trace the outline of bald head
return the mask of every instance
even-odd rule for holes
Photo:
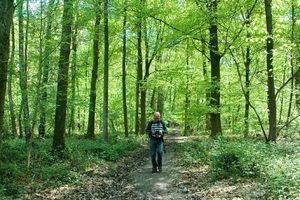
[[[160,113],[158,112],[154,112],[153,117],[154,115],[154,121],[156,121],[156,122],[160,120]]]

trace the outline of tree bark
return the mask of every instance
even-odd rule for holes
[[[24,21],[23,14],[23,1],[21,1],[18,6],[18,10],[19,30],[19,83],[21,91],[21,110],[23,119],[21,121],[23,124],[25,135],[25,139],[27,144],[30,140],[31,136],[30,118],[29,113],[28,97],[28,93],[27,89],[28,89],[27,75],[27,71],[26,46],[24,43],[24,32],[23,19]]]
[[[99,47],[100,29],[101,11],[100,13],[101,7],[101,3],[98,3],[98,5],[96,5],[96,12],[95,28],[95,32],[93,44],[93,63],[92,76],[90,88],[90,93],[89,110],[88,127],[87,134],[87,138],[91,139],[95,137],[95,120],[96,100],[96,86],[98,75],[99,55]]]
[[[244,119],[244,136],[245,138],[248,137],[249,131],[249,114],[250,106],[249,102],[250,98],[250,93],[249,89],[250,85],[250,65],[251,61],[250,54],[250,48],[249,45],[246,49],[246,54],[245,71],[245,88],[246,86],[245,95],[246,100],[245,102]]]
[[[296,7],[295,4],[294,0],[292,0],[291,5],[291,26],[291,44],[294,44],[295,42],[296,35],[295,34],[295,28],[297,25],[297,15],[295,12]],[[294,82],[295,84],[295,80],[294,77],[291,81],[291,89],[290,93],[288,110],[286,122],[286,126],[288,126],[290,121],[292,112],[292,108],[293,104],[292,104],[295,91]],[[297,61],[294,57],[293,55],[296,50],[293,48],[291,52],[291,57],[290,61],[291,69],[291,74],[294,74],[295,69],[295,65]],[[300,48],[295,48],[298,49]],[[298,86],[297,88],[299,88]],[[297,95],[297,92],[296,93]]]
[[[15,35],[14,28],[12,28],[11,31],[12,40],[11,45],[12,45],[10,58],[8,74],[8,79],[7,88],[9,103],[10,112],[11,130],[13,136],[17,136],[18,135],[17,130],[16,117],[14,103],[12,91],[13,91],[12,85],[14,70],[13,63],[14,65],[15,51]]]
[[[265,6],[266,22],[266,26],[268,35],[266,40],[267,52],[266,60],[267,68],[267,75],[268,75],[267,79],[268,91],[267,90],[268,98],[268,105],[269,129],[269,133],[268,140],[271,141],[276,141],[277,136],[276,125],[276,99],[275,95],[274,76],[273,67],[272,63],[273,57],[273,48],[274,44],[272,32],[273,27],[272,26],[272,15],[271,0],[265,0]]]
[[[128,116],[127,105],[127,100],[126,81],[126,74],[127,76],[126,67],[126,58],[127,54],[126,50],[127,46],[126,32],[127,28],[127,0],[125,0],[124,5],[125,3],[123,22],[123,37],[122,60],[122,91],[123,107],[123,111],[124,129],[125,137],[129,137]]]
[[[210,22],[210,26],[209,31],[210,35],[210,39],[209,43],[210,47],[211,71],[211,92],[210,105],[212,110],[211,115],[211,122],[212,126],[211,133],[211,137],[215,137],[219,134],[222,134],[221,122],[220,105],[220,62],[221,56],[219,55],[218,42],[218,36],[217,19],[216,15],[217,11],[217,2],[219,1],[211,1],[209,6],[208,7],[210,10],[211,17]]]
[[[247,138],[249,133],[249,117],[250,103],[249,105],[250,97],[250,90],[249,92],[250,84],[250,68],[251,60],[250,51],[250,47],[248,44],[246,48],[245,68],[245,88],[246,86],[245,93],[245,103],[244,108],[245,106],[244,115],[244,128],[243,133],[245,138]],[[250,19],[248,16],[247,19],[246,26],[249,27],[250,25]],[[250,39],[250,34],[247,30],[247,39]]]
[[[71,68],[70,73],[71,71],[71,102],[77,102],[76,101],[76,86],[77,68],[78,68],[77,63],[77,54],[78,44],[77,40],[78,34],[78,27],[76,22],[73,23],[75,24],[72,33],[72,45],[71,50],[72,48]],[[72,103],[70,106],[70,110],[68,130],[68,134],[69,136],[72,135],[73,131],[74,131],[76,126],[75,125],[75,107],[76,107],[74,103]]]
[[[54,134],[52,147],[54,151],[64,150],[65,146],[66,111],[67,109],[68,77],[68,73],[70,58],[70,52],[72,27],[73,15],[72,0],[64,0],[64,8],[62,20],[62,40],[60,48],[60,54],[58,66],[59,66],[57,84],[56,107],[55,117]]]
[[[3,0],[1,1],[0,2],[0,163],[1,165],[2,145],[3,132],[4,116],[4,111],[5,97],[7,81],[7,77],[8,61],[9,57],[10,41],[10,31],[12,23],[13,16],[14,10],[13,3],[15,3],[11,0]]]
[[[104,141],[107,141],[108,139],[108,95],[109,69],[109,34],[108,15],[108,0],[105,0],[104,3],[104,77],[103,96],[103,137]]]
[[[189,50],[190,46],[189,43],[189,39],[187,39],[186,57],[186,70],[188,73],[186,77],[185,90],[185,97],[184,114],[184,128],[183,135],[186,136],[188,135],[190,131],[189,116],[190,100],[190,80],[191,78],[189,73],[190,69],[190,62],[189,57],[190,59]]]
[[[141,102],[140,97],[140,91],[143,71],[142,66],[143,59],[142,58],[142,16],[141,12],[143,12],[140,10],[138,14],[139,15],[138,18],[139,18],[137,24],[137,52],[138,56],[137,63],[137,71],[136,90],[136,100],[135,123],[135,134],[138,135],[140,130],[142,131],[146,131],[140,129],[140,125],[139,110]],[[141,9],[143,0],[140,0],[140,9]]]
[[[41,97],[40,112],[39,131],[39,135],[40,137],[44,137],[46,133],[46,116],[47,100],[48,96],[47,87],[49,76],[50,56],[51,51],[51,47],[49,44],[51,40],[52,36],[51,32],[52,30],[52,21],[54,6],[54,0],[50,0],[48,5],[47,8],[47,16],[49,16],[49,18],[47,18],[46,32],[45,39],[45,46],[43,55],[42,66],[43,66],[42,73]]]
[[[203,39],[201,39],[201,51],[203,62],[203,71],[204,81],[208,83],[209,81],[209,75],[207,71],[207,67],[206,56],[206,49],[205,40]],[[211,114],[208,112],[205,117],[205,130],[207,131],[211,131]],[[209,106],[210,102],[210,95],[211,95],[208,89],[206,91],[206,105]]]

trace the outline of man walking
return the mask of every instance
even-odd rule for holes
[[[152,165],[152,173],[157,172],[161,172],[162,170],[162,164],[163,144],[163,137],[167,132],[167,130],[166,125],[164,121],[160,119],[160,113],[156,111],[153,115],[154,120],[149,121],[146,128],[146,132],[149,136],[150,140],[150,150]],[[156,156],[157,154],[157,158],[156,160]]]

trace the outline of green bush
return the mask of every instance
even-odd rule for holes
[[[24,193],[25,184],[32,191],[38,190],[42,187],[49,187],[54,188],[62,185],[63,184],[75,184],[79,182],[81,173],[91,169],[96,168],[101,170],[107,168],[102,168],[103,165],[110,166],[112,162],[116,161],[141,145],[141,139],[138,137],[125,138],[117,137],[106,142],[102,141],[102,139],[86,140],[81,138],[68,138],[66,141],[66,148],[60,152],[52,152],[52,138],[47,138],[43,140],[35,139],[31,154],[31,160],[30,169],[26,171],[26,149],[25,140],[15,139],[6,140],[3,144],[3,152],[2,163],[0,166],[0,196],[6,199],[15,198],[20,194]]]
[[[208,176],[213,180],[229,179],[228,180],[254,179],[253,183],[258,190],[264,189],[264,199],[296,199],[300,198],[300,194],[299,190],[300,186],[300,173],[298,169],[300,164],[300,146],[298,142],[290,142],[281,141],[276,144],[272,143],[267,144],[263,141],[255,141],[237,138],[228,138],[220,137],[214,140],[209,138],[205,139],[189,141],[179,145],[175,148],[176,154],[179,157],[178,162],[179,166],[200,168],[205,165],[208,166]]]
[[[219,179],[242,176],[243,172],[242,168],[240,164],[240,160],[238,156],[235,153],[231,152],[225,152],[212,158],[211,165],[211,173],[218,179]]]
[[[77,182],[79,177],[79,175],[78,173],[71,170],[70,169],[65,163],[61,162],[57,162],[50,166],[46,166],[41,169],[41,179],[45,181],[46,184],[50,186],[53,185],[60,185],[68,183],[69,184],[73,184]]]

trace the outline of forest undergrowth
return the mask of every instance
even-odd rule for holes
[[[300,173],[298,169],[300,162],[300,141],[295,138],[279,138],[277,143],[266,144],[264,141],[227,136],[212,139],[207,136],[182,137],[176,134],[166,136],[167,152],[164,156],[164,172],[154,175],[150,173],[151,166],[147,143],[145,136],[129,138],[116,137],[105,144],[99,140],[84,140],[80,138],[69,139],[67,147],[64,153],[64,158],[59,158],[50,153],[51,141],[47,139],[35,141],[31,160],[31,166],[28,171],[25,167],[25,160],[26,152],[21,140],[10,140],[4,143],[4,153],[0,170],[1,179],[0,188],[0,199],[171,199],[291,199],[300,198]]]

